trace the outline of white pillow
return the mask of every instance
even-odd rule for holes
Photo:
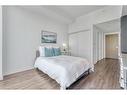
[[[52,46],[39,46],[39,52],[41,57],[45,57],[45,48],[52,48]]]
[[[41,46],[39,46],[39,50],[40,56],[44,57],[45,55],[45,47]]]

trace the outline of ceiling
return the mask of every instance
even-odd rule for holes
[[[69,17],[74,19],[82,15],[87,14],[91,12],[99,9],[105,6],[89,6],[91,5],[87,6],[89,5],[80,6],[76,5],[78,6],[44,6],[44,7],[53,11],[59,14],[60,15],[64,15],[65,17],[65,15]]]
[[[98,24],[95,26],[101,30],[103,31],[101,32],[119,32],[120,30],[120,19],[116,19],[111,21],[110,21]]]
[[[82,5],[78,6],[80,5],[70,6],[72,5],[68,6],[64,6],[60,5],[62,6],[58,5],[60,6],[52,5],[48,6],[44,5],[46,6],[42,5],[44,6],[24,6],[24,8],[28,9],[35,12],[46,16],[59,21],[66,23],[70,23],[76,19],[78,17],[89,13],[105,7],[106,6],[102,6],[88,5]]]

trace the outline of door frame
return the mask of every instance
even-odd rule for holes
[[[118,58],[120,54],[120,32],[110,32],[108,33],[104,33],[104,48],[103,51],[104,49],[103,53],[105,55],[103,55],[105,59],[106,57],[106,50],[105,45],[106,47],[106,43],[105,40],[106,42],[105,38],[106,40],[106,35],[118,34]]]

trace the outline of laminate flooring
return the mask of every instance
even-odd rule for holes
[[[72,89],[120,89],[119,78],[120,67],[119,62],[117,59],[103,59],[99,61],[95,64],[95,71],[91,73],[87,76],[83,76],[82,78],[72,85],[70,86],[69,90]],[[13,74],[5,76],[4,75],[4,80],[0,81],[0,89],[33,89],[59,89],[60,87],[58,83],[54,80],[52,79],[47,75],[40,71],[35,69],[30,69],[32,70],[29,70]]]

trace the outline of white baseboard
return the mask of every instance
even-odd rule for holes
[[[3,80],[3,76],[0,76],[0,80]]]
[[[34,67],[26,67],[28,68],[23,68],[18,70],[7,72],[2,76],[4,76],[16,73],[21,72],[32,69],[34,69]]]

